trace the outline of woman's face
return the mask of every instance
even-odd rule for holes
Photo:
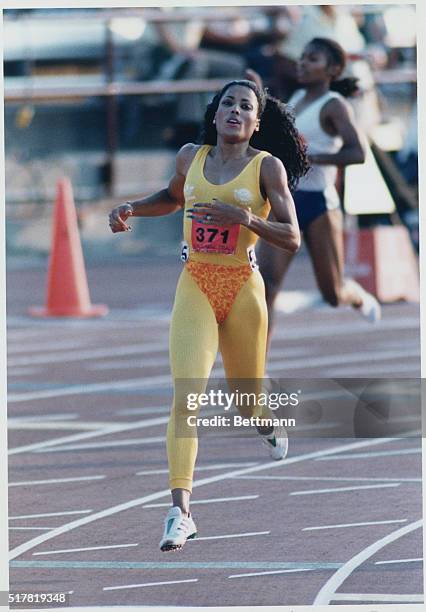
[[[218,108],[215,115],[216,130],[218,135],[228,142],[238,142],[249,141],[259,123],[258,114],[258,101],[254,92],[248,87],[237,85],[231,85],[225,92],[219,102]]]
[[[337,65],[331,64],[327,53],[314,45],[307,45],[304,50],[297,64],[297,77],[300,84],[314,84],[329,81],[337,76],[341,70]]]

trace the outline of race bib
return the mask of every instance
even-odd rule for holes
[[[258,270],[259,268],[254,247],[248,247],[247,250],[247,255],[250,267],[254,271]]]
[[[184,240],[181,244],[181,253],[180,258],[182,262],[186,263],[189,259],[189,246],[187,242],[185,241]]]
[[[193,219],[191,235],[192,245],[193,250],[197,252],[228,254],[235,254],[240,228],[239,224],[228,226],[218,226],[201,223]]]

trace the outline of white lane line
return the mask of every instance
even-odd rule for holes
[[[314,431],[332,429],[342,424],[338,422],[325,422],[323,423],[318,423],[298,425],[298,424],[293,428],[295,432]]]
[[[265,480],[310,481],[339,481],[358,482],[362,481],[373,482],[411,482],[422,483],[422,478],[401,478],[379,477],[356,477],[312,476],[273,476],[269,475],[259,476],[254,476],[249,475],[245,476],[236,477],[236,479],[251,480]]]
[[[361,453],[354,453],[332,456],[325,458],[319,458],[316,460],[321,461],[352,459],[367,458],[383,456],[394,456],[412,454],[421,454],[422,450],[420,449],[398,449],[400,450],[386,451],[369,452]]]
[[[30,531],[48,531],[54,529],[54,527],[44,526],[46,527],[13,527],[15,526],[7,528],[10,530]]]
[[[396,359],[407,358],[411,356],[421,358],[418,350],[411,350],[389,351],[379,351],[348,353],[325,355],[317,357],[293,359],[290,357],[285,357],[281,356],[279,360],[268,360],[267,370],[270,372],[283,369],[288,370],[327,366],[344,363],[365,363],[366,361],[373,362],[379,361],[386,362]]]
[[[115,426],[115,424],[111,422],[91,422],[75,421],[71,422],[59,421],[43,421],[39,423],[35,422],[27,422],[23,421],[15,422],[11,419],[8,423],[8,429],[13,430],[77,430],[92,431],[107,427]]]
[[[152,389],[171,383],[171,376],[162,374],[146,380],[135,378],[122,381],[108,381],[83,385],[75,385],[59,388],[19,393],[10,393],[8,397],[9,403],[19,402],[71,395],[76,395],[114,390],[138,388],[139,389]],[[370,358],[386,360],[408,356],[406,351],[401,351],[401,357],[395,353],[391,354],[386,351],[362,354],[357,352],[356,356],[352,353],[318,357],[309,361],[305,358],[297,360],[282,356],[278,362],[273,361],[268,364],[268,371],[289,370],[310,367],[317,367],[341,363],[343,358],[346,363],[355,363]],[[216,368],[212,371],[214,376],[224,376],[224,368]],[[138,365],[143,366],[142,362]]]
[[[114,441],[109,441],[93,443],[70,445],[61,445],[56,447],[37,450],[33,452],[40,453],[63,452],[78,450],[102,449],[106,448],[132,446],[137,445],[144,445],[157,444],[165,440],[167,436],[156,436],[158,437],[142,438],[137,438]]]
[[[331,529],[351,527],[357,527],[375,525],[380,525],[401,523],[405,523],[409,519],[399,519],[395,520],[391,520],[375,521],[344,524],[324,525],[322,526],[306,527],[301,530],[303,531],[313,531],[318,530]]]
[[[97,393],[103,393],[107,391],[136,389],[141,390],[147,389],[151,390],[159,387],[164,388],[164,385],[171,385],[171,377],[169,373],[168,375],[160,375],[151,377],[145,380],[141,380],[141,378],[136,378],[118,381],[110,381],[101,383],[97,383],[73,385],[59,388],[49,389],[19,393],[13,393],[8,395],[8,402],[12,403],[59,397]]]
[[[313,351],[313,347],[306,344],[301,345],[297,344],[291,347],[291,353],[294,357],[307,356],[312,356]],[[269,358],[277,358],[275,357],[283,358],[283,352],[282,348],[275,347],[270,349],[268,353]]]
[[[396,564],[403,563],[419,562],[423,562],[423,558],[412,558],[410,559],[403,559],[395,560],[379,561],[375,562],[375,565]]]
[[[395,531],[389,534],[363,549],[357,554],[350,559],[333,574],[322,587],[315,598],[313,605],[328,605],[334,599],[337,590],[350,575],[363,563],[370,558],[381,549],[411,532],[418,529],[422,526],[422,520],[418,520]]]
[[[108,507],[89,516],[79,518],[21,544],[9,552],[9,559],[12,560],[42,543],[70,531],[124,511],[170,495],[170,490],[168,488],[153,493]],[[317,457],[338,452],[342,452],[375,445],[393,442],[394,438],[381,438],[356,442],[304,454],[286,459],[280,462],[272,461],[223,473],[195,481],[193,487],[198,487],[218,482],[238,476],[268,469],[276,469],[285,466],[313,459]]]
[[[247,577],[254,577],[259,576],[279,574],[294,573],[299,572],[314,571],[314,568],[297,568],[295,569],[290,569],[271,571],[260,572],[252,573],[248,573],[233,575],[228,576],[228,579]]]
[[[79,417],[78,413],[61,413],[45,415],[35,415],[34,414],[14,417],[10,417],[7,422],[30,422],[34,421],[38,422],[47,421],[57,421],[73,420]]]
[[[110,360],[99,363],[89,363],[86,368],[89,371],[104,371],[113,370],[119,368],[140,369],[140,368],[169,366],[170,361],[168,356],[166,357],[160,357],[156,359],[149,358],[145,359],[140,359],[134,358],[131,360]]]
[[[306,325],[302,328],[297,326],[291,327],[287,327],[285,331],[274,333],[272,344],[272,348],[279,340],[295,340],[325,337],[329,338],[338,335],[343,335],[346,337],[350,335],[357,335],[361,332],[367,333],[371,336],[375,332],[381,335],[384,330],[390,330],[394,331],[403,330],[419,330],[420,324],[419,318],[415,317],[401,317],[393,319],[382,320],[378,329],[373,331],[369,323],[362,320],[351,320],[349,327],[346,320],[336,324],[329,322],[325,326],[322,322],[321,325],[313,326]]]
[[[45,551],[37,552],[33,553],[33,556],[37,556],[57,554],[63,554],[71,552],[81,552],[99,550],[115,549],[135,547],[140,545],[137,543],[133,543],[131,544],[126,544],[110,545],[91,547],[81,548],[63,549],[59,550]]]
[[[190,542],[194,542],[204,540],[208,540],[227,539],[243,537],[249,537],[261,535],[270,535],[271,531],[265,531],[261,532],[253,532],[234,534],[221,535],[213,536],[209,536],[197,537],[187,541]]]
[[[352,377],[356,376],[368,378],[371,374],[371,364],[361,367],[354,366],[348,367],[335,368],[323,371],[323,375],[331,377],[346,377],[344,376]],[[407,363],[403,364],[399,363],[392,366],[392,371],[399,373],[412,373],[413,377],[416,375],[416,371],[420,368],[420,350],[418,354],[407,358],[407,361],[412,360],[410,361],[417,360],[413,363]],[[374,371],[375,375],[384,373],[389,375],[389,364],[378,364],[374,363]]]
[[[73,482],[77,482],[99,480],[107,478],[105,475],[95,475],[97,476],[75,477],[71,478],[53,479],[44,480],[28,481],[13,482],[9,483],[9,487],[24,486],[42,485],[49,484],[59,484]]]
[[[159,418],[144,419],[131,423],[127,423],[119,425],[115,425],[107,428],[100,429],[97,431],[82,433],[64,437],[51,439],[11,449],[8,452],[9,455],[13,455],[25,452],[30,452],[62,444],[76,442],[80,440],[103,436],[116,433],[146,428],[166,423],[168,422],[168,417],[157,417]]]
[[[57,327],[72,334],[77,330],[84,330],[85,334],[92,333],[96,334],[101,330],[117,327],[117,318],[126,330],[132,331],[136,321],[148,331],[155,325],[162,329],[167,329],[171,316],[170,308],[165,309],[161,305],[157,308],[151,310],[141,309],[123,310],[121,315],[118,310],[112,311],[107,318],[95,322],[82,320],[66,321],[66,329],[63,321],[54,319],[47,321],[32,321],[30,329],[27,317],[13,316],[8,316],[8,336],[17,340],[24,338],[41,336],[41,340],[50,332],[53,327]],[[340,334],[345,335],[349,333],[357,334],[364,332],[371,334],[375,332],[368,323],[361,319],[357,321],[352,316],[349,329],[347,321],[331,322],[333,311],[329,308],[330,320],[324,328],[324,324],[299,329],[295,327],[286,329],[286,333],[277,331],[274,337],[278,340],[289,338],[297,340],[301,337],[320,337]],[[391,319],[385,319],[381,321],[380,328],[376,333],[380,335],[383,329],[400,330],[419,330],[419,316],[402,316]]]
[[[212,470],[228,468],[233,467],[242,467],[256,465],[256,462],[242,462],[240,463],[230,463],[214,464],[206,466],[195,466],[195,471],[208,471]],[[151,475],[168,474],[170,470],[166,469],[159,469],[155,470],[146,470],[137,472],[136,475],[140,476],[145,475]]]
[[[126,409],[117,411],[114,413],[118,416],[133,416],[151,414],[155,414],[170,413],[170,406],[166,406],[157,406],[138,408]]]
[[[18,367],[10,368],[8,367],[7,375],[8,379],[15,377],[31,376],[38,375],[43,371],[43,367]]]
[[[77,385],[34,392],[18,393],[9,395],[9,403],[28,401],[39,399],[105,391],[114,389],[133,388],[155,388],[171,382],[170,376],[166,375],[153,377],[148,381],[142,381],[138,378],[124,381],[112,381],[87,385]],[[305,337],[310,338],[328,336],[333,333],[333,326],[314,330],[309,329],[307,334],[302,330],[295,330],[297,339]],[[166,344],[152,343],[133,347],[132,352],[139,353],[167,352]],[[413,324],[408,320],[402,319],[388,322],[383,321],[380,327],[381,331],[388,328],[393,330],[413,328]],[[289,358],[288,362],[282,359],[279,363],[271,363],[271,371],[281,370],[284,363],[286,369],[297,367],[305,367],[307,364],[305,359],[301,359],[297,363]],[[335,331],[342,334],[355,333],[366,330],[365,324],[359,326],[352,324],[349,330],[346,325],[338,326]],[[104,349],[95,349],[97,352],[89,351],[72,354],[72,360],[88,359],[99,356],[99,351],[101,350],[105,353]],[[346,355],[335,355],[329,365],[340,363],[343,357],[348,364],[355,357],[353,353]],[[129,347],[114,347],[114,354],[129,354]],[[382,354],[374,353],[377,358],[388,359],[390,353],[384,350]],[[286,330],[290,335],[277,335],[277,339],[289,339],[291,335],[291,330]],[[60,359],[53,356],[52,362],[57,363]],[[34,359],[28,360],[28,365],[35,364]],[[407,351],[402,351],[402,357],[407,358]],[[366,359],[372,358],[373,353],[367,353]],[[109,357],[111,353],[109,348],[104,356]],[[331,357],[325,356],[319,359],[331,359]],[[68,361],[62,356],[62,361]]]
[[[9,345],[7,353],[9,358],[13,354],[37,352],[37,354],[44,353],[54,350],[64,351],[65,350],[81,348],[87,344],[85,341],[65,341],[52,343],[44,342],[40,342],[32,344],[23,344],[22,339],[15,346]]]
[[[415,603],[423,603],[425,597],[421,594],[389,594],[385,593],[381,594],[372,594],[368,593],[360,594],[339,593],[334,595],[331,601],[363,601],[386,602]]]
[[[104,587],[103,590],[106,591],[125,589],[139,588],[143,587],[152,586],[158,586],[174,584],[191,583],[198,582],[198,579],[185,579],[187,580],[167,581],[157,582],[127,585],[108,587]]]
[[[35,514],[15,516],[9,516],[9,520],[22,520],[36,518],[41,518],[57,516],[77,515],[82,514],[88,514],[94,511],[91,509],[86,509],[88,510],[68,511],[55,512],[40,514]]]
[[[218,503],[232,501],[238,501],[256,499],[260,496],[258,495],[250,495],[248,496],[229,497],[219,498],[214,498],[202,500],[191,500],[191,505],[198,504],[205,504]],[[166,507],[170,506],[170,503],[166,503],[148,504],[141,507],[145,508],[149,508]]]
[[[100,331],[116,328],[118,322],[122,327],[130,332],[134,331],[135,322],[142,326],[145,326],[145,331],[150,331],[153,326],[165,328],[170,319],[171,312],[170,308],[164,309],[160,308],[149,312],[144,309],[123,310],[121,314],[115,310],[110,312],[105,319],[96,321],[80,319],[68,320],[64,322],[60,320],[62,318],[52,318],[47,321],[39,320],[35,320],[30,323],[33,328],[31,335],[34,339],[38,334],[45,338],[47,331],[56,328],[60,328],[62,333],[68,332],[71,333],[76,331],[95,334]],[[23,330],[22,336],[26,338],[28,330],[28,317],[22,316],[8,316],[8,325],[13,327],[16,332]]]
[[[89,349],[64,353],[63,352],[51,353],[47,355],[39,355],[11,358],[8,361],[8,366],[15,366],[51,364],[80,361],[92,359],[111,358],[111,346],[107,348]],[[122,346],[113,346],[114,357],[131,355],[159,353],[167,353],[167,342],[161,343],[157,341],[155,342],[142,344]]]
[[[300,495],[318,494],[327,493],[334,493],[351,491],[360,490],[371,489],[388,488],[401,486],[399,482],[397,483],[381,484],[350,487],[333,488],[329,489],[311,490],[299,491],[291,492],[289,495],[293,496]]]

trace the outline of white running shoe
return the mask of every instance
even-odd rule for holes
[[[164,522],[165,523],[163,536],[159,544],[160,548],[163,552],[181,549],[185,543],[187,539],[195,538],[197,534],[197,529],[191,514],[187,515],[182,513],[181,509],[174,505],[168,512]]]
[[[377,323],[381,318],[381,307],[379,303],[375,297],[371,294],[364,290],[362,291],[363,302],[360,309],[361,313],[366,319],[372,323]]]
[[[370,293],[365,290],[361,285],[352,279],[347,279],[346,282],[351,285],[361,294],[362,302],[361,306],[357,309],[363,317],[367,319],[370,323],[377,323],[381,318],[381,306],[377,299]]]
[[[280,460],[285,458],[287,454],[288,450],[288,437],[286,429],[282,426],[274,426],[274,429],[272,433],[267,435],[261,434],[258,432],[260,436],[263,443],[267,446],[270,456],[275,460]]]

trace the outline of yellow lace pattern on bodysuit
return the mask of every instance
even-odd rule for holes
[[[232,267],[213,264],[192,262],[190,260],[185,266],[201,290],[207,297],[214,312],[218,324],[223,323],[228,315],[239,292],[252,273],[251,269],[248,265],[242,266]]]

